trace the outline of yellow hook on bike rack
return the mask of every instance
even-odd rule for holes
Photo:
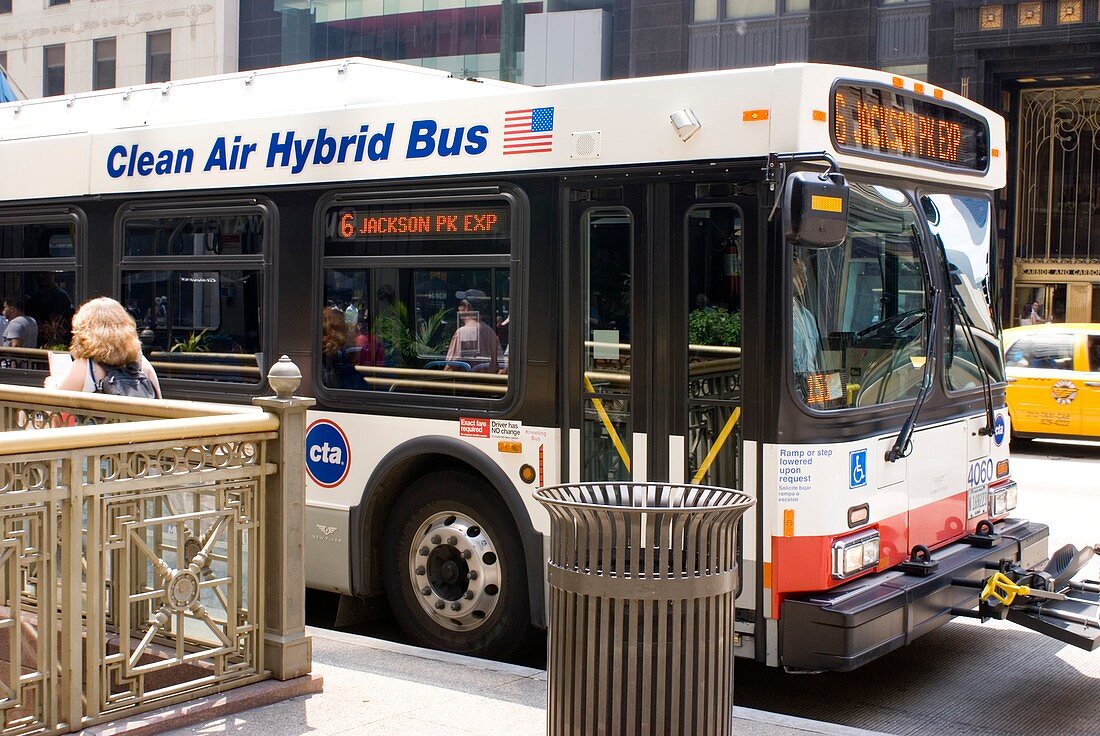
[[[997,572],[987,581],[979,598],[984,601],[992,597],[1007,606],[1011,605],[1017,595],[1026,596],[1031,595],[1031,590],[1028,586],[1016,584],[1003,573]]]

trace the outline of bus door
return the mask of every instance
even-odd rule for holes
[[[645,314],[639,305],[647,299],[646,252],[649,213],[646,204],[646,186],[607,183],[595,188],[569,189],[570,241],[565,266],[567,317],[567,396],[568,476],[571,481],[647,480],[646,406],[640,388],[648,382],[647,361],[638,359],[646,353]]]
[[[691,483],[729,487],[747,491],[742,473],[742,442],[745,419],[742,343],[742,311],[753,285],[744,279],[746,248],[755,242],[756,197],[744,196],[747,187],[727,184],[688,183],[675,185],[672,222],[676,255],[673,266],[674,282],[669,343],[675,347],[675,364],[686,372],[676,376],[673,384],[684,388],[670,393],[678,405],[671,414],[670,441],[670,478]],[[749,310],[748,314],[762,314],[761,310]]]
[[[565,266],[568,336],[568,476],[572,481],[643,480],[689,482],[741,488],[741,316],[744,247],[756,235],[745,217],[755,215],[756,197],[736,195],[733,185],[650,182],[569,190],[571,239]]]

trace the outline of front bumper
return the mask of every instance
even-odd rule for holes
[[[1008,519],[995,525],[995,533],[1001,536],[996,546],[985,548],[960,542],[935,551],[932,556],[939,568],[928,576],[911,575],[896,569],[861,578],[830,591],[784,600],[780,620],[780,660],[785,667],[808,670],[851,670],[902,646],[950,621],[955,608],[969,609],[977,606],[976,584],[981,584],[1004,559],[1024,567],[1032,567],[1047,559],[1049,530],[1046,525],[1020,520]],[[968,581],[971,585],[958,585],[958,581]]]

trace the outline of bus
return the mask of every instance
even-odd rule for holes
[[[351,599],[384,597],[413,643],[475,655],[506,656],[546,621],[547,518],[532,491],[559,483],[705,484],[739,489],[757,501],[738,533],[741,578],[733,633],[738,655],[795,670],[848,670],[874,659],[962,614],[992,618],[998,604],[982,591],[994,573],[1035,590],[1068,577],[1065,563],[1048,570],[1048,529],[1041,522],[1016,519],[998,316],[998,248],[993,193],[1006,184],[1004,120],[966,98],[925,82],[861,68],[800,64],[536,88],[365,59],[347,59],[0,104],[0,277],[6,298],[38,323],[38,342],[0,349],[0,381],[41,384],[50,350],[65,350],[73,307],[93,295],[112,295],[129,310],[167,396],[243,402],[264,391],[266,370],[284,354],[301,367],[303,393],[314,398],[305,439],[307,584]],[[1095,642],[1094,634],[1061,628],[1056,635]]]

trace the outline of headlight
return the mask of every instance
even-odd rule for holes
[[[1016,508],[1017,504],[1018,490],[1017,485],[1013,480],[1002,485],[989,488],[988,493],[988,504],[989,516],[994,517],[1001,516]]]
[[[876,567],[880,558],[880,537],[878,531],[872,530],[848,537],[839,539],[833,542],[832,571],[833,578],[846,579],[860,572]]]

